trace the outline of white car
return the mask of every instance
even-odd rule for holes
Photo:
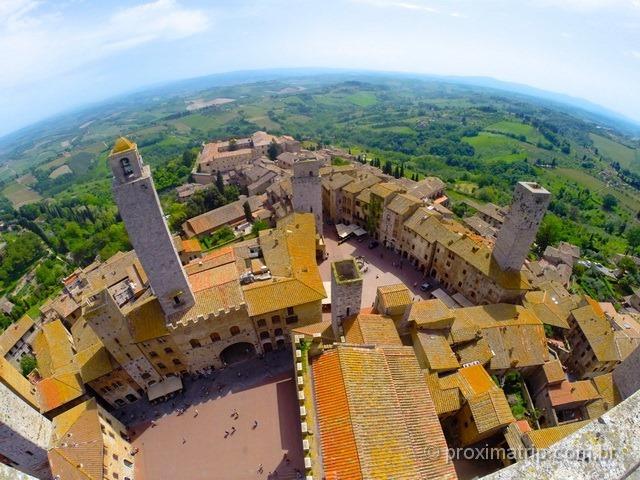
[[[425,282],[420,286],[420,290],[424,292],[428,291],[431,287],[431,285],[429,283]]]

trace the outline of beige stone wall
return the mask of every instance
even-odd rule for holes
[[[140,398],[140,394],[138,391],[140,388],[130,376],[123,368],[118,367],[108,374],[91,381],[88,384],[101,398],[115,408],[117,408]]]
[[[51,475],[48,462],[47,453],[52,433],[52,425],[50,421],[21,399],[2,383],[0,383],[0,458],[4,457],[10,461],[12,466],[30,475],[43,479],[49,479]]]
[[[285,309],[266,313],[252,318],[257,337],[263,350],[269,343],[274,350],[291,342],[291,329],[294,328],[318,322],[322,320],[322,310],[321,301],[317,301],[291,307],[291,313]],[[296,317],[297,321],[291,321]]]
[[[602,362],[597,359],[589,343],[576,322],[571,316],[569,320],[571,328],[565,337],[571,348],[570,353],[563,362],[568,369],[574,373],[580,378],[585,379],[592,378],[599,375],[613,371],[616,366],[619,362],[615,361],[607,362]]]
[[[98,413],[104,446],[103,456],[104,462],[104,478],[116,479],[134,478],[134,457],[130,454],[132,448],[130,444],[126,439],[128,435],[126,427],[108,412],[98,405]]]
[[[204,173],[214,173],[218,171],[224,172],[235,169],[238,166],[251,160],[258,156],[252,151],[244,152],[239,150],[236,155],[213,159],[205,162],[199,163],[200,171]]]
[[[181,350],[175,341],[172,335],[155,338],[138,344],[148,361],[153,364],[157,371],[163,375],[178,374],[187,369],[187,362]]]
[[[177,328],[173,329],[170,336],[183,357],[187,370],[193,372],[209,367],[221,368],[223,364],[219,354],[228,346],[240,342],[245,342],[253,344],[258,352],[260,351],[255,330],[245,308],[241,308],[218,316],[211,315],[205,319],[194,322],[189,322],[185,325],[180,324]],[[232,327],[237,327],[238,333],[232,334]]]

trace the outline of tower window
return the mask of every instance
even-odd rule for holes
[[[129,159],[125,157],[120,160],[121,166],[123,170],[125,177],[127,177],[131,175],[133,175],[134,172]]]
[[[181,304],[181,301],[180,296],[177,295],[173,297],[174,304],[176,305],[176,306]]]

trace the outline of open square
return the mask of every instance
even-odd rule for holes
[[[157,418],[153,422],[146,419],[140,405],[135,405],[137,412],[126,412],[129,416],[133,413],[139,421],[134,420],[132,427],[134,434],[132,445],[137,449],[135,479],[142,480],[188,479],[193,480],[238,480],[258,478],[267,478],[296,479],[296,469],[303,470],[301,438],[296,390],[288,351],[273,353],[278,363],[272,361],[266,368],[263,360],[256,359],[232,366],[217,374],[214,381],[210,377],[187,383],[184,395],[157,406],[146,405],[147,411]],[[179,409],[191,403],[181,415]],[[232,415],[235,410],[239,414],[236,420]],[[219,395],[218,386],[223,386]]]

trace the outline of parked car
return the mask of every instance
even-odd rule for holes
[[[379,244],[379,242],[375,240],[372,240],[369,244],[369,249],[371,249],[376,248]]]
[[[432,286],[428,283],[426,282],[421,285],[420,286],[420,290],[424,292],[428,291],[431,287]]]

